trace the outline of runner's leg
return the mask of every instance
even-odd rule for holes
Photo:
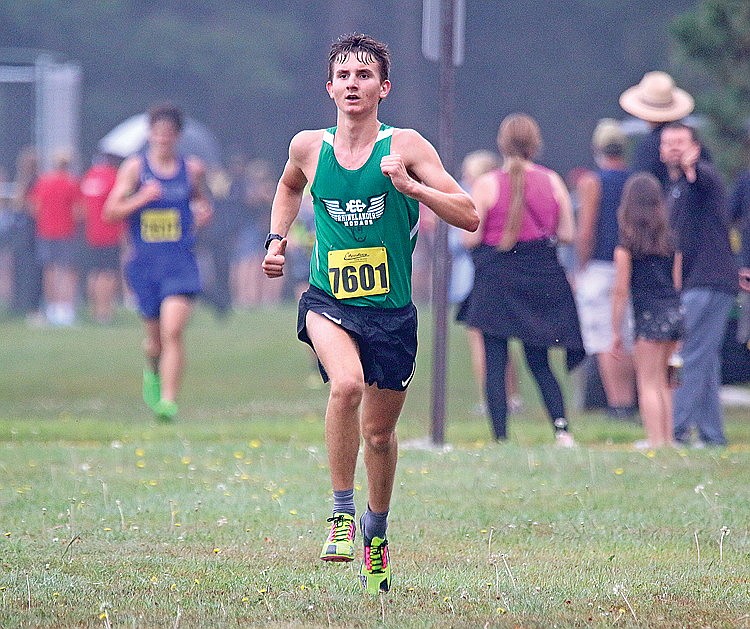
[[[179,389],[184,367],[185,354],[184,345],[184,331],[193,309],[193,303],[192,299],[183,295],[173,295],[164,299],[161,306],[159,324],[161,351],[159,367],[159,372],[161,379],[161,399],[175,402]]]
[[[355,471],[360,441],[359,418],[359,409],[365,387],[364,378],[357,345],[353,338],[342,328],[326,318],[309,310],[306,316],[306,330],[318,357],[330,380],[330,390],[325,420],[325,438],[332,484],[334,492],[353,488]]]
[[[376,513],[384,513],[389,509],[398,455],[398,445],[396,433],[396,425],[406,397],[406,391],[381,389],[374,385],[366,388],[362,407],[361,428],[364,444],[364,459],[368,483],[368,503],[370,510]]]

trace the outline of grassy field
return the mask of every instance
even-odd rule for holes
[[[363,596],[355,577],[359,564],[328,565],[317,560],[332,498],[322,437],[327,390],[316,382],[309,353],[294,337],[293,307],[238,313],[222,324],[199,310],[188,331],[189,361],[177,424],[155,424],[140,400],[140,325],[132,313],[122,312],[115,327],[82,326],[67,330],[35,329],[8,320],[0,326],[0,627],[534,627],[750,627],[750,423],[747,409],[729,409],[726,429],[732,445],[725,449],[636,452],[630,445],[643,434],[638,426],[609,421],[599,414],[572,412],[572,429],[581,446],[571,452],[555,449],[535,391],[523,372],[524,413],[511,418],[511,440],[502,446],[490,442],[487,420],[471,413],[477,398],[462,330],[451,328],[447,436],[450,449],[426,449],[415,446],[429,434],[430,316],[422,307],[419,366],[399,428],[402,446],[389,530],[395,585],[386,597]],[[366,487],[357,485],[357,507],[364,507]]]

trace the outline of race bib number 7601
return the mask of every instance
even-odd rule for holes
[[[338,299],[344,299],[388,293],[390,289],[387,256],[385,247],[362,248],[332,251],[328,251],[328,270],[330,283],[333,295]]]

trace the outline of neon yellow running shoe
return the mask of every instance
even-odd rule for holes
[[[153,409],[158,420],[163,422],[168,423],[174,420],[178,411],[178,406],[175,401],[167,400],[159,400],[156,404]]]
[[[369,544],[365,539],[364,552],[364,558],[359,573],[361,585],[368,594],[376,595],[382,592],[384,593],[389,591],[391,583],[391,567],[389,559],[388,543],[386,539],[382,539],[378,537],[374,537]]]
[[[142,388],[143,400],[149,408],[155,411],[161,397],[160,380],[159,374],[147,368],[144,368],[143,373],[143,384]]]
[[[356,527],[354,517],[347,513],[336,513],[326,521],[332,522],[329,534],[322,548],[320,559],[324,561],[339,562],[349,562],[353,560],[355,555],[354,543]]]

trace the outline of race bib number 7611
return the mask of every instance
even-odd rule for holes
[[[344,299],[388,293],[390,289],[387,256],[385,247],[362,248],[332,251],[328,251],[328,270],[330,283],[333,295],[338,299]]]
[[[181,227],[179,210],[172,208],[166,209],[152,209],[144,210],[141,214],[141,237],[144,242],[152,243],[165,242],[176,242],[180,240],[181,236]]]

